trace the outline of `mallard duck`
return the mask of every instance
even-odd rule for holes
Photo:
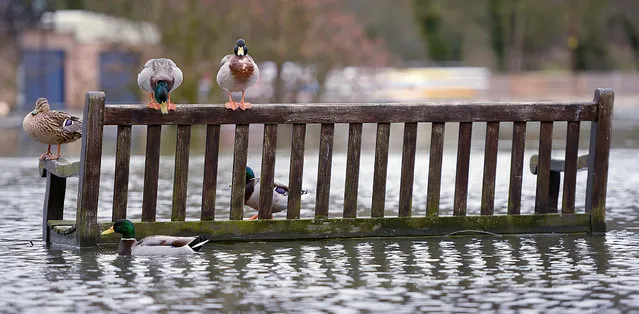
[[[48,144],[47,152],[40,156],[41,160],[47,159],[52,160],[59,159],[61,152],[61,144],[68,144],[82,137],[82,122],[80,118],[64,112],[52,110],[46,98],[38,98],[35,105],[35,109],[26,115],[22,122],[23,129],[29,137],[43,144]],[[57,154],[52,157],[51,150],[51,145],[57,145]]]
[[[169,110],[176,110],[175,104],[171,102],[170,93],[179,87],[183,80],[183,74],[179,67],[170,59],[166,58],[155,58],[147,61],[137,78],[138,85],[144,90],[149,92],[150,102],[147,107],[157,110],[161,110],[162,114],[167,114]]]
[[[201,247],[210,240],[203,236],[193,237],[185,237],[165,236],[159,235],[146,237],[139,241],[136,240],[134,226],[132,222],[126,219],[119,219],[108,229],[100,234],[105,235],[119,232],[122,236],[118,246],[118,253],[121,255],[166,255],[189,254],[200,251]]]
[[[252,169],[247,166],[246,169],[245,203],[244,204],[256,210],[259,210],[260,184],[260,178],[256,178]],[[272,205],[271,204],[272,213],[276,213],[281,212],[287,209],[288,195],[289,190],[288,186],[278,181],[274,180],[274,187]],[[308,190],[302,189],[302,197],[308,196],[310,194]],[[258,214],[255,214],[247,220],[257,220]],[[272,214],[270,218],[272,219]]]
[[[220,62],[220,68],[217,75],[217,82],[227,93],[230,101],[225,104],[226,109],[236,110],[238,108],[245,110],[251,108],[251,104],[244,101],[245,91],[250,87],[255,84],[259,76],[259,69],[252,57],[248,55],[248,49],[243,39],[239,39],[236,44],[233,54],[226,55]],[[231,92],[242,92],[242,97],[239,105],[233,101]]]

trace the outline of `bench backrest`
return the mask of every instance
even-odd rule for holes
[[[418,122],[432,122],[427,195],[427,215],[438,216],[439,208],[445,126],[451,122],[459,122],[459,132],[453,213],[457,216],[466,216],[470,151],[473,122],[487,122],[481,205],[481,215],[493,215],[498,139],[500,122],[514,122],[508,198],[508,214],[520,215],[526,127],[527,122],[541,122],[535,208],[535,214],[551,213],[548,191],[550,176],[553,121],[567,121],[567,130],[562,214],[575,213],[575,194],[580,122],[592,122],[589,153],[586,212],[592,212],[592,231],[603,231],[612,110],[614,95],[611,89],[597,89],[593,102],[561,103],[496,103],[348,104],[278,104],[254,105],[251,110],[230,112],[220,105],[191,104],[178,106],[178,110],[164,115],[140,105],[105,105],[105,94],[101,92],[87,92],[82,143],[77,221],[80,246],[89,245],[96,238],[103,127],[117,124],[117,139],[113,209],[112,219],[126,218],[132,125],[147,125],[142,221],[155,221],[160,151],[161,125],[177,125],[177,136],[173,193],[172,221],[185,220],[191,125],[206,125],[206,143],[202,195],[201,220],[214,220],[220,128],[221,124],[235,124],[235,135],[230,213],[230,220],[242,220],[249,130],[249,124],[264,124],[259,217],[265,218],[270,216],[278,124],[293,124],[287,219],[299,219],[306,124],[321,124],[315,208],[315,218],[328,217],[334,129],[336,123],[349,123],[346,179],[343,210],[343,218],[356,218],[360,155],[363,123],[377,123],[371,217],[383,217],[384,211],[390,128],[391,123],[404,123],[404,131],[398,216],[411,217],[414,171]]]

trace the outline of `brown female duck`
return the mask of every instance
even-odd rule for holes
[[[68,144],[82,137],[82,121],[77,117],[64,112],[52,110],[46,98],[39,98],[36,102],[35,109],[26,115],[23,121],[23,129],[28,136],[33,139],[44,144],[48,144],[47,152],[41,155],[39,159],[58,159],[60,156],[61,144]],[[51,145],[57,145],[57,154],[52,157],[51,150]]]

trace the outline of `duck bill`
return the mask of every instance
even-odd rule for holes
[[[34,109],[31,113],[32,115],[36,115],[40,110],[36,109]]]
[[[244,56],[244,48],[242,47],[238,47],[238,51],[237,55],[240,56]]]
[[[163,114],[167,114],[168,112],[168,107],[166,102],[161,102],[160,105],[161,113]]]
[[[114,230],[112,225],[110,228],[102,232],[101,235],[106,235],[114,233]]]

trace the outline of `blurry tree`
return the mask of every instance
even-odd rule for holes
[[[460,61],[462,58],[462,44],[463,40],[460,33],[461,27],[457,27],[453,24],[444,23],[444,19],[443,15],[447,13],[443,8],[443,1],[435,0],[414,0],[415,11],[417,23],[427,47],[429,57],[435,62]],[[463,25],[462,21],[458,22]]]

